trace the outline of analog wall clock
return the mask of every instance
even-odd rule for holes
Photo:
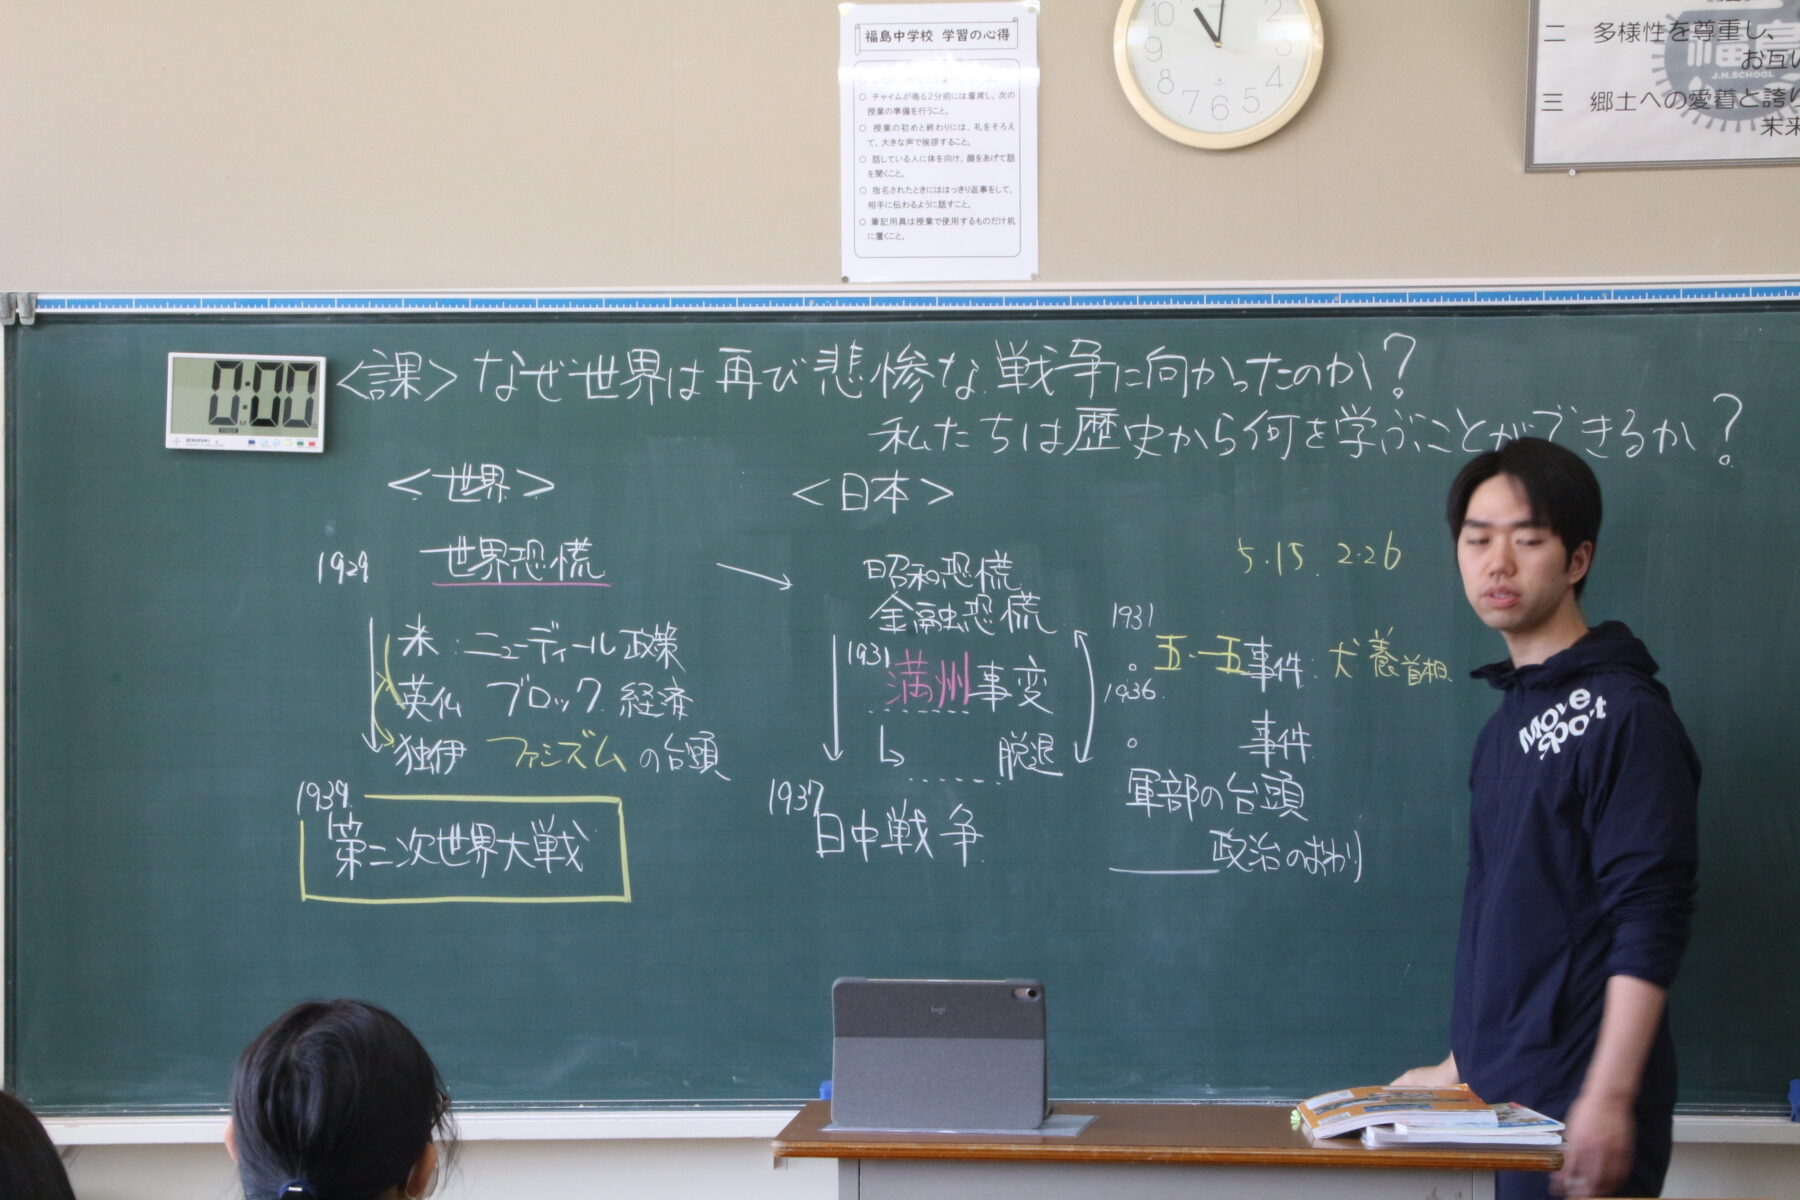
[[[1318,79],[1324,52],[1323,25],[1315,0],[1123,0],[1114,28],[1115,68],[1127,98],[1141,117],[1162,134],[1187,145],[1216,150],[1232,149],[1259,141],[1287,125],[1306,104]]]

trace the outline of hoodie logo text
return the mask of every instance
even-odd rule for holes
[[[1564,701],[1551,706],[1518,731],[1521,750],[1528,753],[1535,748],[1540,760],[1552,753],[1560,754],[1565,741],[1584,735],[1594,721],[1604,720],[1608,712],[1604,697],[1595,696],[1584,688],[1576,688]]]

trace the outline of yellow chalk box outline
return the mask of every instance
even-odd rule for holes
[[[364,905],[388,905],[456,903],[530,904],[611,903],[631,903],[631,893],[622,798],[615,796],[513,796],[458,794],[364,794],[363,799],[387,801],[468,802],[516,804],[610,804],[615,805],[618,825],[619,865],[622,890],[616,894],[541,897],[458,895],[380,898],[336,896],[311,892],[307,887],[304,817],[299,824],[299,876],[301,900]]]

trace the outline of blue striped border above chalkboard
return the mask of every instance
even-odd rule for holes
[[[120,295],[44,294],[36,297],[35,314],[207,313],[214,314],[322,313],[545,312],[989,311],[1024,308],[1106,310],[1235,309],[1630,304],[1787,301],[1800,299],[1800,282],[1753,283],[1502,285],[1145,291],[1137,290],[912,293],[580,294],[426,294]]]

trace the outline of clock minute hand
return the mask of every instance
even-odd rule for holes
[[[1211,40],[1215,46],[1222,48],[1221,38],[1219,33],[1206,18],[1200,8],[1196,6],[1192,11],[1200,22]],[[1220,0],[1219,13],[1219,24],[1222,29],[1225,0]]]

